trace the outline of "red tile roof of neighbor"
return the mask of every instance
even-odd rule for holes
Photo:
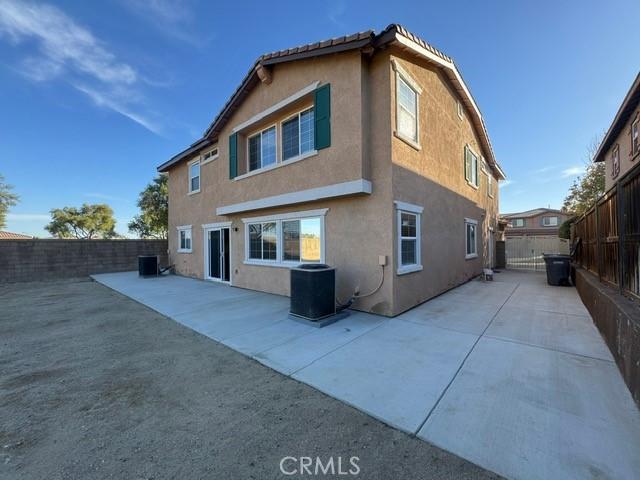
[[[191,144],[188,148],[177,154],[157,168],[159,172],[166,172],[174,165],[218,140],[218,136],[224,126],[255,85],[259,84],[258,70],[274,64],[356,49],[376,49],[392,43],[419,55],[442,68],[472,113],[472,121],[481,134],[481,141],[487,152],[489,164],[498,172],[500,178],[505,180],[506,176],[496,160],[484,121],[477,105],[452,58],[443,53],[399,24],[391,24],[378,34],[371,30],[366,31],[269,53],[260,56],[251,67],[236,90],[227,101],[205,132],[202,138]]]
[[[27,235],[21,234],[4,231],[0,231],[0,240],[10,240],[31,239],[34,237]]]

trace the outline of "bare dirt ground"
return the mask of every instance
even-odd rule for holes
[[[498,477],[462,459],[387,426],[307,386],[283,376],[88,279],[69,281],[0,285],[0,478],[5,479],[166,479],[234,479],[313,478],[309,475],[283,475],[279,468],[282,457],[320,457],[325,465],[331,457],[344,459],[343,470],[349,470],[349,458],[358,456],[359,476],[338,475],[336,462],[335,477],[377,479],[467,479]],[[292,459],[283,464],[288,472],[301,465]]]

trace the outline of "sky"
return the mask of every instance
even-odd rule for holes
[[[546,206],[558,209],[572,181],[585,169],[588,147],[609,125],[640,67],[640,4],[637,0],[527,1],[376,1],[329,0],[321,3],[274,1],[266,9],[263,3],[178,0],[31,1],[27,0],[0,0],[0,172],[20,196],[20,204],[10,210],[7,230],[47,237],[43,228],[50,219],[50,209],[92,203],[108,203],[114,210],[119,234],[127,234],[127,223],[137,212],[137,194],[155,177],[157,166],[199,138],[260,54],[368,29],[381,30],[391,23],[399,23],[455,59],[483,114],[496,155],[509,180],[501,183],[500,210],[504,213]]]

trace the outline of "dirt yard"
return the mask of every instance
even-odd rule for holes
[[[348,469],[350,457],[358,457],[359,479],[434,479],[497,478],[480,468],[424,442],[393,429],[309,387],[281,375],[134,302],[90,280],[0,285],[0,479],[116,478],[121,479],[240,479],[302,478],[298,475],[284,476],[279,468],[282,457],[320,457],[324,463],[341,456]],[[289,472],[301,465],[291,458],[283,464]]]

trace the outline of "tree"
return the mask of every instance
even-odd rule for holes
[[[90,239],[103,238],[115,238],[119,236],[115,231],[115,219],[113,215],[113,211],[107,204],[83,204],[81,208],[71,207],[65,207],[61,209],[55,209],[51,210],[52,221],[44,228],[55,237],[62,238]]]
[[[562,223],[559,228],[558,234],[559,238],[568,239],[572,238],[571,237],[571,225],[575,222],[576,218],[577,217],[571,217]]]
[[[138,205],[141,211],[141,215],[136,215],[132,221],[128,224],[129,231],[136,234],[141,238],[147,238],[166,239],[168,230],[168,177],[165,175],[159,175],[139,194]]]
[[[576,179],[571,186],[563,204],[563,210],[571,212],[578,216],[582,215],[594,205],[600,196],[604,195],[605,189],[605,162],[594,163],[593,160],[604,135],[604,133],[594,138],[587,149],[586,168],[584,174]]]
[[[14,206],[18,203],[19,199],[18,195],[12,193],[13,186],[8,184],[4,182],[4,176],[0,174],[0,229],[1,229],[6,227],[6,218],[9,207]]]

